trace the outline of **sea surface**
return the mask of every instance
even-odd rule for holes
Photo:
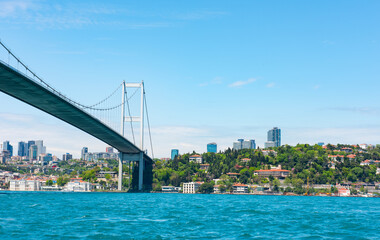
[[[121,193],[86,193],[32,192],[2,192],[0,196],[0,239],[139,239],[380,239],[380,198],[355,198],[333,197],[230,195],[170,194],[143,193],[139,194]]]

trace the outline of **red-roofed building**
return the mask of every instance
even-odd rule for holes
[[[202,164],[203,160],[201,156],[201,155],[196,154],[194,155],[189,156],[189,161],[191,162],[195,162],[201,164]]]
[[[241,162],[247,163],[248,162],[252,159],[248,158],[244,158],[240,160],[242,161]]]
[[[350,190],[345,188],[339,188],[338,191],[338,195],[341,196],[350,196]]]

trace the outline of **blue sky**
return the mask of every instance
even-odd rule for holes
[[[156,157],[169,157],[171,148],[178,148],[180,152],[205,151],[207,142],[217,142],[220,150],[228,147],[238,138],[256,139],[257,145],[262,146],[266,140],[266,132],[274,126],[281,127],[283,143],[288,144],[325,142],[336,143],[380,143],[380,98],[378,93],[380,88],[380,28],[379,1],[153,1],[0,1],[0,38],[8,46],[31,68],[52,85],[70,97],[86,104],[94,103],[111,93],[122,81],[133,82],[144,80],[147,93]],[[49,151],[59,155],[65,152],[71,152],[78,156],[82,146],[88,146],[91,151],[103,151],[106,145],[74,128],[5,95],[0,93],[0,100],[3,106],[0,110],[0,140],[10,140],[15,146],[18,140],[44,139]]]

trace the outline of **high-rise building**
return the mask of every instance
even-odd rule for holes
[[[87,147],[83,147],[81,151],[81,159],[84,160],[85,160],[85,157],[88,152],[88,148]]]
[[[281,129],[280,129],[276,127],[274,127],[274,128],[268,131],[268,135],[267,140],[269,142],[274,142],[275,147],[277,147],[281,146]]]
[[[256,145],[255,140],[250,140],[238,139],[237,141],[233,143],[233,148],[234,150],[249,149],[255,149],[256,147]]]
[[[69,153],[65,153],[67,154],[63,154],[62,161],[67,161],[72,159],[72,155]]]
[[[37,151],[38,153],[38,149],[36,145],[31,145],[29,148],[29,159],[31,163],[33,160],[37,160],[38,156]]]
[[[179,155],[179,150],[177,149],[172,149],[171,152],[171,158],[173,161],[175,157]]]
[[[36,143],[35,144],[37,147],[37,152],[38,154],[37,153],[38,157],[40,154],[44,154],[46,153],[46,149],[43,145],[43,140],[38,140],[34,142]]]
[[[215,142],[207,144],[207,152],[212,153],[217,153],[217,144]]]
[[[268,141],[264,143],[264,147],[266,148],[275,147],[275,142],[273,141]]]
[[[9,141],[4,141],[3,144],[3,151],[7,151],[8,152],[10,157],[14,156],[13,155],[13,147],[14,146],[10,145]]]
[[[28,141],[27,146],[27,155],[29,158],[29,151],[31,146],[34,145],[35,145],[35,141],[31,140],[32,141]]]
[[[21,141],[21,142],[18,143],[18,156],[22,156],[21,157],[29,155],[27,154],[28,150],[28,146],[27,143]]]
[[[113,153],[114,152],[113,147],[106,147],[106,153]]]

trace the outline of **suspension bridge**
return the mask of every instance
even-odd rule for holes
[[[123,163],[127,163],[130,169],[132,164],[132,183],[129,184],[131,190],[145,191],[151,189],[152,182],[153,150],[146,96],[143,82],[135,83],[127,83],[123,81],[112,93],[102,100],[94,104],[86,105],[72,99],[66,96],[54,88],[41,78],[26,65],[17,57],[0,40],[0,91],[49,114],[91,135],[118,150],[119,156],[118,190],[122,191],[123,171]],[[144,127],[145,119],[147,120],[148,126],[151,151],[149,156],[144,148]],[[135,109],[130,106],[131,99],[139,97],[139,110],[138,114],[132,116],[131,111]],[[135,124],[139,124],[139,131],[134,130]],[[129,123],[130,131],[126,131],[126,123]],[[139,144],[136,143],[136,135],[138,135]],[[129,90],[135,90],[130,93]]]

